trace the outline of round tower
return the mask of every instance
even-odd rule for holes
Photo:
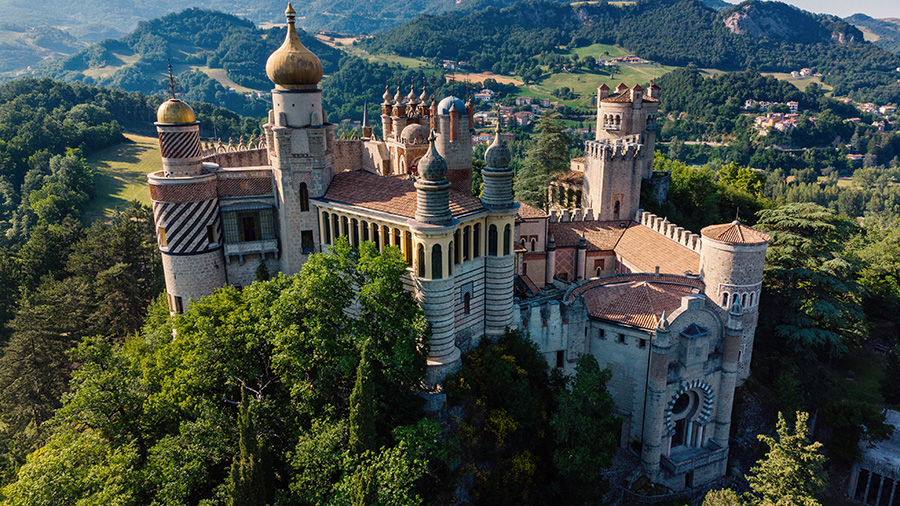
[[[334,174],[333,149],[333,125],[329,124],[322,108],[322,95],[318,85],[323,76],[323,68],[320,59],[301,43],[295,25],[295,11],[290,3],[285,13],[288,25],[284,42],[267,60],[266,73],[275,86],[272,92],[273,109],[270,113],[270,121],[265,127],[275,141],[269,147],[269,155],[276,188],[278,236],[281,240],[279,259],[281,271],[289,275],[298,272],[310,253],[320,244],[317,212],[311,200],[322,197],[328,189]]]
[[[447,179],[448,165],[435,148],[435,137],[432,133],[427,153],[419,160],[418,177],[415,183],[417,204],[414,221],[409,222],[413,234],[416,263],[415,283],[419,300],[427,319],[432,324],[432,332],[426,377],[426,382],[430,387],[440,384],[446,376],[456,371],[460,363],[460,351],[455,342],[455,308],[456,304],[454,271],[454,234],[458,228],[458,221],[452,216],[449,203],[450,183]]]
[[[391,115],[392,113],[393,101],[388,86],[386,85],[383,97],[381,120],[382,120],[382,136],[384,140],[388,140],[393,136]]]
[[[702,243],[700,258],[700,275],[704,282],[705,295],[727,312],[733,305],[740,304],[743,313],[742,320],[743,330],[739,352],[739,379],[745,379],[749,374],[749,365],[752,352],[753,338],[758,318],[759,298],[761,293],[765,255],[769,239],[768,235],[736,221],[729,224],[715,225],[701,229]]]
[[[215,165],[202,163],[199,139],[199,123],[191,107],[183,101],[173,98],[160,105],[155,124],[158,131],[163,170],[148,175],[159,249],[161,253],[170,311],[178,314],[186,310],[191,300],[210,294],[227,283],[221,240],[223,233],[217,195]]]
[[[471,194],[472,160],[472,145],[471,132],[468,126],[468,114],[464,101],[451,95],[441,100],[436,107],[436,123],[437,136],[436,147],[441,156],[445,159],[448,166],[448,177],[454,190],[468,195]]]
[[[486,220],[488,249],[485,258],[485,335],[496,338],[504,334],[506,328],[513,325],[515,261],[513,243],[514,220],[520,205],[514,201],[512,180],[514,171],[508,166],[512,155],[502,138],[499,125],[498,125],[494,141],[485,153],[486,166],[483,170],[484,184],[481,204],[491,211]]]

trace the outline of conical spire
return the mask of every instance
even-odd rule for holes
[[[364,104],[364,109],[362,121],[362,127],[368,127],[369,125],[368,110],[368,105],[366,101]]]

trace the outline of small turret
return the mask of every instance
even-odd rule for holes
[[[598,100],[606,99],[609,95],[609,90],[610,90],[609,86],[604,83],[598,89]]]
[[[435,137],[433,131],[429,141],[429,148],[425,155],[420,159],[418,167],[419,178],[415,184],[417,191],[417,207],[415,215],[416,221],[427,224],[442,225],[450,224],[452,217],[449,206],[449,191],[451,184],[446,178],[448,169],[446,161],[438,152],[435,146]]]
[[[362,140],[370,140],[372,136],[372,130],[369,124],[368,111],[368,104],[364,102],[364,109],[362,123]]]
[[[484,184],[482,196],[482,204],[488,209],[509,209],[515,207],[513,188],[513,178],[514,172],[509,166],[511,159],[511,154],[505,142],[501,137],[501,131],[498,124],[494,141],[486,151],[484,157],[486,165],[482,172]]]

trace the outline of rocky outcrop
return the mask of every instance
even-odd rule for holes
[[[813,14],[781,2],[774,2],[751,0],[723,13],[722,20],[732,33],[760,38],[810,44],[830,41],[842,44],[863,41],[862,33],[850,24],[834,16]]]

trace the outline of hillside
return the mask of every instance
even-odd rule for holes
[[[86,45],[65,31],[48,27],[36,28],[10,24],[0,24],[0,77],[11,77],[16,74],[22,72],[46,59],[57,58],[72,54],[81,49]]]
[[[857,27],[865,33],[866,39],[887,50],[896,53],[900,53],[900,20],[896,19],[876,19],[861,13],[858,13],[844,19]]]
[[[768,72],[788,72],[808,66],[824,74],[823,82],[835,88],[836,95],[849,95],[863,101],[900,102],[900,90],[895,73],[900,57],[864,41],[860,31],[837,17],[813,14],[775,2],[749,2],[720,13],[695,0],[657,0],[625,5],[582,3],[568,5],[539,2],[520,3],[504,9],[491,8],[472,13],[452,12],[437,16],[425,16],[360,43],[369,52],[465,60],[474,70],[491,70],[497,73],[523,75],[534,67],[535,60],[560,51],[560,47],[571,48],[600,43],[620,46],[640,57],[667,65],[737,70],[750,69]],[[725,24],[730,15],[735,26],[749,28],[739,33]],[[772,18],[790,14],[788,27]]]

